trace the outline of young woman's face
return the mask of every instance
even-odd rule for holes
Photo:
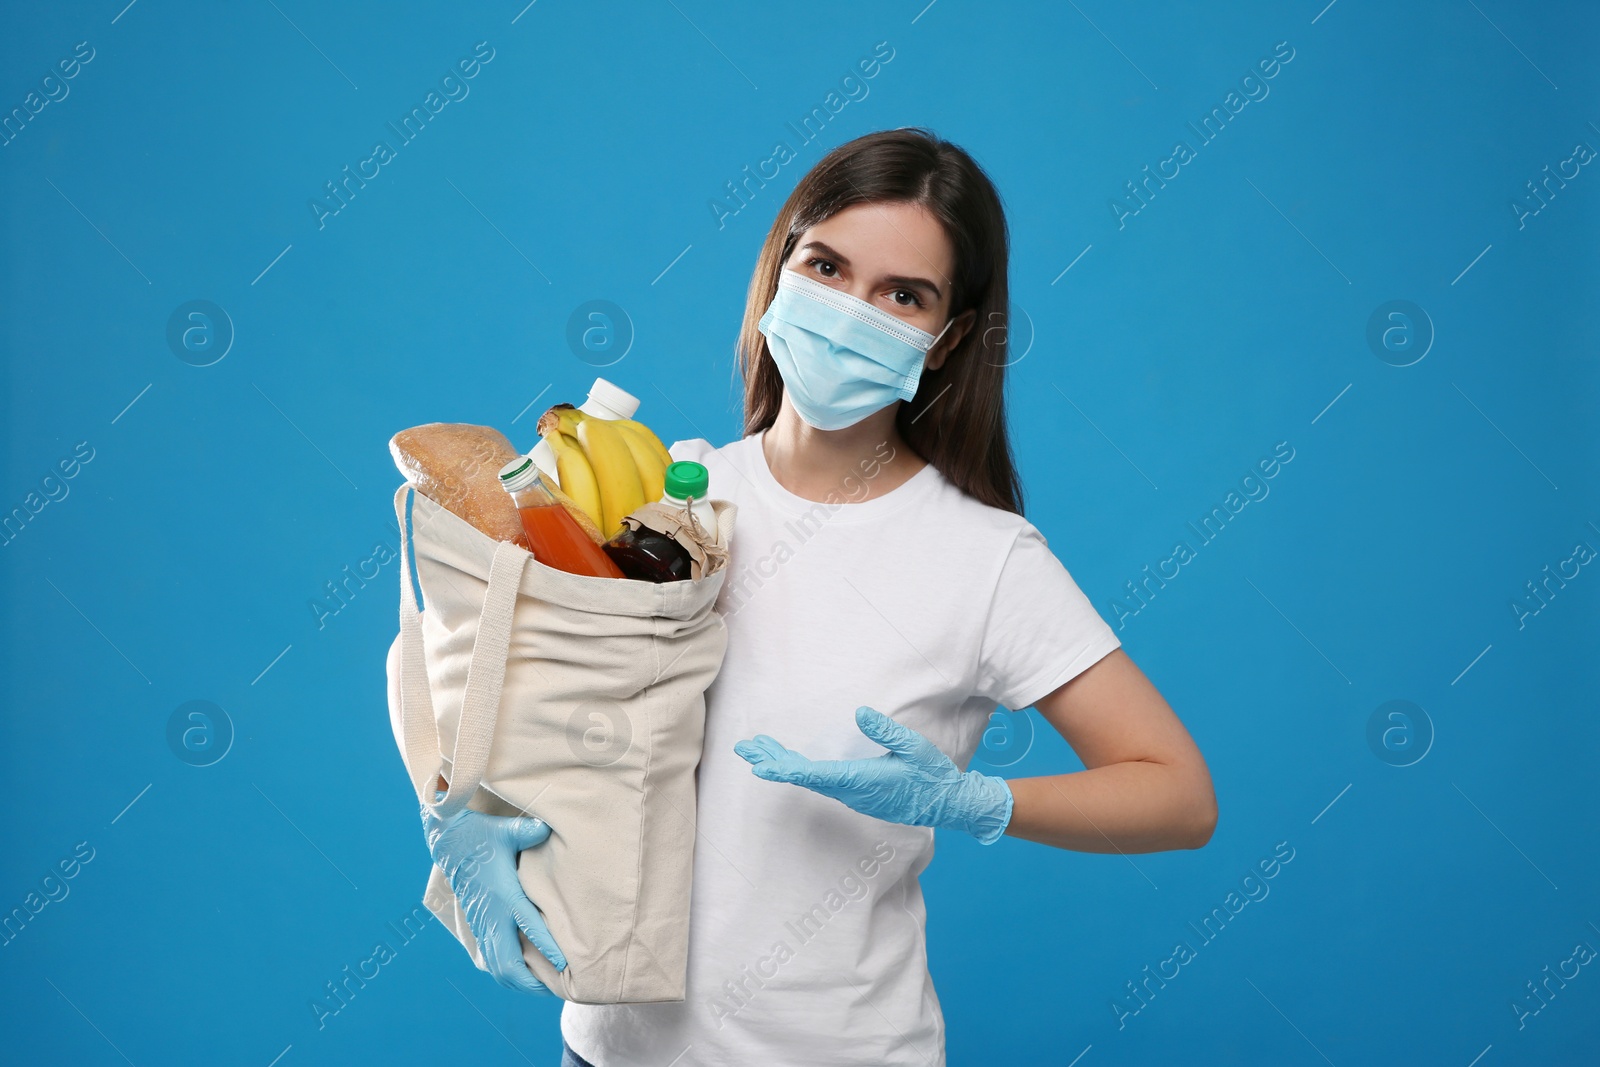
[[[949,318],[954,251],[941,223],[921,205],[902,202],[856,203],[802,233],[784,267],[864,300],[931,334],[938,334]]]

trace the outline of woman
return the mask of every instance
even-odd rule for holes
[[[745,437],[719,449],[700,439],[675,444],[673,456],[707,465],[713,493],[739,505],[738,533],[719,603],[730,635],[723,667],[710,691],[702,757],[686,1001],[643,1005],[564,1005],[565,1065],[942,1064],[945,1026],[926,965],[920,874],[932,856],[934,827],[967,831],[986,844],[1004,834],[1078,851],[1131,853],[1204,846],[1217,818],[1209,771],[1187,732],[1023,515],[1002,409],[1008,299],[1006,222],[994,187],[965,151],[917,128],[867,134],[832,151],[799,183],[768,233],[751,285],[738,349],[745,382]],[[1074,748],[1087,770],[1007,781],[965,768],[996,705],[1036,709]],[[479,892],[485,915],[530,914],[513,876],[501,875],[498,894]],[[537,988],[520,957],[509,951],[491,968],[507,984]],[[533,939],[551,955],[547,932]]]

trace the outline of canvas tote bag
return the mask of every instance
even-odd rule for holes
[[[524,958],[538,980],[563,999],[596,1004],[683,1001],[696,812],[695,776],[703,738],[706,689],[719,671],[727,640],[722,617],[712,609],[727,569],[696,580],[661,583],[574,575],[545,566],[514,544],[494,540],[406,483],[394,495],[400,542],[400,634],[389,658],[392,726],[419,801],[446,816],[466,807],[494,815],[536,815],[552,827],[549,839],[519,856],[519,878],[569,962],[560,973],[523,937]],[[423,901],[485,970],[483,956],[443,872],[433,867]],[[737,510],[732,503],[713,500],[719,545],[728,544]],[[412,543],[426,611],[419,611],[413,591],[405,507],[412,494]],[[434,804],[436,775],[450,784],[444,799]]]

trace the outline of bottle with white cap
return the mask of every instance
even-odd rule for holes
[[[578,409],[588,416],[608,420],[631,419],[639,407],[640,401],[631,394],[603,378],[596,378],[589,391],[587,399]],[[533,462],[550,481],[559,486],[559,477],[556,470],[556,458],[553,450],[547,442],[540,440],[530,453]]]

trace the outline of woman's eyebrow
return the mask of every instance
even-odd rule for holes
[[[943,296],[937,284],[925,278],[895,275],[886,277],[885,281],[907,288],[920,289],[930,294],[936,302]],[[823,242],[812,240],[801,246],[801,250],[813,250],[832,260],[840,267],[848,268],[850,264],[848,259]]]

